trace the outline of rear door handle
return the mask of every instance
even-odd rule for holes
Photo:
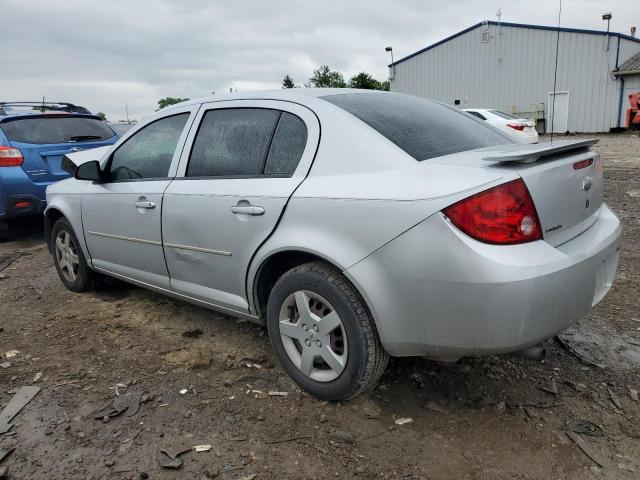
[[[263,207],[251,205],[239,206],[231,206],[231,211],[235,214],[243,214],[247,215],[258,216],[262,215],[266,212]]]
[[[149,201],[136,201],[135,204],[136,208],[150,209],[154,209],[156,206],[155,202]]]

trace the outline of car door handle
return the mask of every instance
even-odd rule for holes
[[[259,216],[265,213],[265,209],[259,206],[249,205],[240,206],[236,205],[231,207],[231,211],[235,214],[242,214],[255,216]]]
[[[149,201],[136,201],[135,204],[136,208],[150,209],[154,209],[156,206],[155,202]]]

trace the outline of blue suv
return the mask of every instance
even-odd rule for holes
[[[42,214],[46,205],[46,187],[50,184],[69,177],[69,173],[62,169],[62,157],[68,153],[113,144],[119,137],[102,118],[93,114],[83,107],[61,102],[0,102],[0,241],[9,238],[10,229],[10,220],[19,217]]]

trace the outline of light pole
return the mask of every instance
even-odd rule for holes
[[[392,73],[389,78],[389,80],[390,80],[394,79],[395,75],[395,67],[393,55],[393,50],[391,46],[387,46],[386,48],[385,46],[385,51],[390,53],[392,69]]]
[[[609,51],[610,45],[610,38],[609,34],[610,30],[610,22],[612,18],[612,14],[613,13],[609,12],[602,15],[602,20],[606,20],[607,22],[607,46],[606,50]]]

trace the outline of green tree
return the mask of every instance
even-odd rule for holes
[[[310,81],[311,85],[318,88],[346,88],[346,83],[343,76],[340,72],[330,70],[329,66],[323,65],[314,71]]]
[[[375,79],[371,74],[365,72],[361,72],[356,75],[350,78],[348,85],[350,88],[367,89],[371,89],[389,91],[389,82],[385,81],[381,82]]]
[[[188,98],[170,97],[166,97],[161,99],[158,101],[158,109],[162,109],[162,108],[189,100]]]
[[[380,83],[370,74],[365,72],[361,72],[351,77],[348,84],[349,88],[365,89],[369,89],[380,90]]]
[[[293,79],[287,74],[284,78],[282,82],[282,88],[285,89],[294,88],[295,86]]]
[[[106,114],[102,112],[98,112],[97,115],[98,116],[101,118],[102,118],[102,120],[106,121],[107,119],[107,118]]]

